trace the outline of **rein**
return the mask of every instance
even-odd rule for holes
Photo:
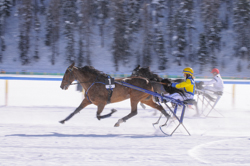
[[[156,83],[164,85],[168,85],[167,86],[170,84],[160,82],[156,82]]]
[[[88,88],[85,92],[85,94],[90,103],[92,103],[89,98],[88,96],[88,92],[93,85],[97,83],[103,84],[106,85],[104,82],[96,82],[98,78],[98,75],[95,80]],[[84,83],[89,83],[93,81],[85,81],[87,82],[83,82],[71,83],[67,85],[74,85]],[[68,71],[70,72],[70,76],[71,78],[71,74],[74,78],[74,75],[72,73],[73,69],[73,66],[72,68],[68,68]],[[112,91],[111,94],[109,92],[109,97],[108,102],[111,102],[109,101],[112,94]]]

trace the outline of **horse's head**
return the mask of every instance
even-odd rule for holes
[[[133,71],[131,76],[137,77],[141,77],[148,78],[150,80],[157,81],[161,81],[162,79],[161,77],[156,74],[154,74],[151,70],[150,72],[150,67],[140,67],[140,65],[138,65]]]
[[[138,72],[140,69],[141,68],[139,64],[132,72],[131,76],[138,76]]]
[[[73,73],[74,68],[73,68],[75,63],[72,63],[67,69],[64,75],[63,79],[61,83],[61,89],[65,90],[69,89],[68,88],[75,79],[75,77]]]
[[[149,67],[145,67],[144,69],[144,67],[140,67],[140,65],[139,65],[132,71],[132,75],[130,76],[133,76],[138,77],[138,76],[142,77],[146,77],[147,79],[147,77],[151,72]]]

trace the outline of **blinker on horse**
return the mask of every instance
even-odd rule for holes
[[[80,68],[74,66],[74,62],[67,68],[60,86],[63,90],[67,90],[74,80],[77,80],[82,86],[85,91],[85,97],[78,107],[70,115],[60,122],[63,124],[70,119],[88,105],[93,104],[97,106],[97,111],[96,116],[98,120],[105,118],[110,117],[114,111],[106,115],[101,115],[102,112],[105,106],[108,103],[109,93],[106,88],[104,83],[108,76],[108,75],[97,70],[91,66],[87,66]],[[160,111],[164,115],[169,119],[169,114],[165,111],[163,107],[153,102],[152,96],[148,94],[116,83],[112,95],[110,99],[110,103],[119,102],[130,98],[131,108],[131,112],[126,116],[118,120],[114,127],[118,127],[121,123],[126,122],[130,118],[137,114],[137,107],[138,101],[145,104]],[[132,78],[115,79],[115,81],[122,81],[141,88],[148,90],[153,91],[153,87],[148,80],[144,78],[136,77]]]

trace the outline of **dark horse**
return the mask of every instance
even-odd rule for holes
[[[149,79],[153,87],[155,92],[167,94],[166,93],[172,94],[174,93],[178,93],[184,96],[184,91],[180,89],[175,88],[170,86],[171,83],[174,82],[180,83],[181,82],[185,80],[183,79],[179,79],[173,80],[166,78],[164,79],[162,78],[158,75],[152,72],[149,67],[140,67],[140,65],[138,65],[132,72],[131,78],[132,77],[143,77]]]
[[[175,90],[177,89],[166,85],[168,85],[173,82],[176,83],[180,83],[186,80],[184,79],[169,79],[167,78],[163,79],[158,75],[152,72],[149,67],[140,67],[140,65],[138,65],[132,72],[131,78],[132,77],[142,77],[147,78],[151,81],[162,82],[160,83],[164,86],[166,93],[172,94],[173,93],[180,93],[182,94],[181,90]],[[162,90],[162,86],[161,88],[159,84],[153,84],[156,93],[157,90]],[[196,82],[195,81],[195,85],[197,89],[201,89],[203,88],[201,84]],[[206,94],[209,99],[212,100],[214,100],[213,99]],[[165,91],[160,91],[163,92]],[[159,91],[158,93],[160,93]]]
[[[159,76],[151,71],[149,67],[140,67],[140,65],[138,65],[133,71],[131,77],[135,76],[139,77],[138,76],[147,78],[152,81],[149,82],[158,82],[154,84],[152,83],[150,84],[152,84],[155,91],[156,92],[160,93],[164,93],[165,92],[161,90],[164,89],[161,87],[164,87],[166,93],[172,94],[174,93],[178,93],[182,95],[183,96],[185,96],[185,94],[183,90],[174,88],[174,87],[169,86],[165,86],[173,82],[178,83],[185,81],[185,79],[178,79],[172,80],[167,78],[163,79]],[[213,101],[215,100],[213,97],[208,94],[204,94],[209,100]],[[201,86],[200,85],[200,84],[195,82],[196,86],[196,88]],[[197,114],[198,116],[199,112],[197,105],[195,105],[196,107]],[[160,82],[161,84],[158,83]]]
[[[65,90],[67,90],[74,80],[77,80],[82,86],[85,91],[85,98],[76,110],[63,120],[59,122],[63,124],[63,123],[73,117],[77,113],[79,112],[88,105],[93,104],[97,105],[97,115],[96,115],[99,120],[111,116],[112,112],[107,115],[101,115],[102,112],[105,106],[108,102],[109,94],[104,84],[106,78],[107,79],[108,75],[101,72],[97,70],[91,66],[86,66],[81,68],[75,67],[73,62],[67,69],[65,73],[60,87]],[[124,122],[137,114],[137,107],[138,101],[152,107],[158,110],[168,118],[169,118],[169,114],[165,111],[163,107],[153,102],[152,96],[146,93],[133,89],[124,86],[119,84],[115,84],[112,95],[110,99],[110,103],[119,102],[130,98],[131,106],[131,112],[126,116],[118,120],[114,127],[119,127],[120,123]],[[116,81],[123,81],[128,83],[142,88],[148,90],[153,91],[153,88],[149,81],[144,78],[135,77],[131,78],[124,78],[114,80]]]

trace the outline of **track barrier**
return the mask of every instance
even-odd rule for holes
[[[0,92],[5,92],[5,106],[9,105],[8,104],[8,97],[9,89],[12,87],[9,87],[9,82],[13,80],[30,81],[62,81],[62,76],[54,77],[46,77],[30,76],[32,77],[24,76],[10,76],[0,75],[0,80],[4,80],[5,82],[5,89],[4,91],[0,90]],[[224,82],[224,84],[232,84],[232,106],[234,106],[235,102],[235,95],[236,85],[250,85],[250,80],[240,80],[236,79],[238,80],[223,80]],[[205,79],[195,79],[197,82],[201,80],[203,81]],[[126,76],[130,76],[128,75],[123,75]]]

